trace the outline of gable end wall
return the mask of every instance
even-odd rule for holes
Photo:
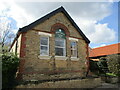
[[[22,79],[25,80],[37,79],[38,80],[53,79],[57,78],[53,75],[52,77],[48,75],[55,73],[60,73],[58,76],[58,78],[68,78],[75,77],[80,76],[78,77],[85,76],[86,71],[86,67],[85,62],[87,61],[88,57],[88,53],[87,49],[88,45],[79,33],[72,25],[69,21],[64,15],[63,13],[57,13],[57,14],[48,19],[39,25],[38,25],[31,30],[22,35],[21,50],[21,58],[22,56],[20,67],[21,65],[20,69],[22,73]],[[78,51],[78,55],[77,60],[72,60],[69,62],[66,60],[62,60],[62,58],[57,60],[55,60],[55,67],[52,65],[54,64],[53,60],[49,59],[41,59],[39,58],[40,54],[40,38],[41,36],[37,33],[40,32],[46,32],[52,35],[52,37],[49,37],[50,45],[50,50],[49,55],[52,56],[55,50],[54,42],[55,38],[53,37],[55,37],[53,32],[51,32],[52,26],[57,23],[59,23],[65,25],[65,26],[69,31],[69,36],[66,37],[66,57],[67,59],[70,55],[70,42],[69,37],[73,38],[78,39],[77,45]]]

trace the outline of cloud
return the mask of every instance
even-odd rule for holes
[[[2,5],[2,8],[0,8],[0,12],[1,10],[0,15],[2,15],[2,17],[4,13],[4,16],[11,17],[13,19],[17,22],[17,27],[19,28],[24,26],[28,24],[34,20],[34,16],[26,14],[28,13],[26,12],[25,11],[25,10],[17,5],[15,2],[11,1],[12,2],[0,2],[0,5]]]
[[[106,44],[102,44],[99,46],[103,47],[101,46],[106,46]]]
[[[82,22],[82,19],[78,24],[83,32],[86,34],[89,39],[90,39],[91,43],[98,43],[96,44],[104,43],[108,43],[114,41],[116,38],[115,34],[116,36],[116,32],[112,29],[111,30],[108,26],[108,23],[101,24],[99,23],[95,23],[98,21],[83,21],[83,23],[79,23]]]
[[[49,2],[45,3],[41,2],[43,3],[33,2],[35,3],[31,2],[33,3],[17,3],[18,5],[19,6],[23,8],[28,14],[32,15],[37,19],[39,17],[43,16],[53,10],[61,6],[65,7],[65,8],[71,16],[82,30],[89,39],[90,39],[91,43],[103,43],[110,42],[115,40],[115,34],[114,30],[110,29],[107,24],[97,24],[97,22],[103,19],[111,14],[111,8],[110,10],[112,3],[108,3],[98,2],[95,3],[91,2],[71,2],[73,3],[67,2],[68,3],[63,2],[47,3]],[[34,14],[33,12],[34,10]],[[108,33],[105,33],[106,32]]]
[[[104,43],[102,42],[106,43],[111,42],[115,40],[115,31],[112,29],[108,28],[108,24],[96,24],[95,27],[95,32],[90,35],[90,37],[93,43]],[[96,38],[98,39],[95,39]]]
[[[22,8],[28,13],[35,16],[36,17],[40,17],[40,16],[49,12],[61,6],[64,6],[65,8],[69,13],[70,14],[74,17],[75,16],[80,18],[84,18],[88,20],[98,20],[102,19],[107,16],[111,13],[111,8],[110,10],[111,4],[112,3],[108,3],[96,2],[97,3],[93,2],[39,2],[41,3],[37,2],[17,2],[16,4],[20,7]],[[34,10],[34,14],[33,12]]]
[[[10,3],[5,2],[7,3],[3,5],[3,4],[0,4],[0,6],[2,5],[2,7],[0,10],[1,11],[5,12],[17,22],[17,27],[20,28],[31,23],[36,20],[50,12],[61,6],[63,6],[67,11],[70,15],[75,21],[77,24],[82,30],[89,39],[90,39],[91,43],[104,43],[111,42],[115,40],[115,32],[114,30],[109,28],[107,23],[101,24],[100,23],[98,24],[97,22],[103,19],[111,14],[111,9],[112,3],[110,2],[90,2],[8,2]]]

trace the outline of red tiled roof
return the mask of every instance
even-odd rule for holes
[[[116,54],[120,53],[120,43],[116,43],[118,44],[114,44],[101,47],[91,49],[90,47],[89,49],[89,57],[94,57],[107,55]]]

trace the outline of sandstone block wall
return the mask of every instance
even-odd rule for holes
[[[87,50],[86,46],[87,46],[86,42],[83,39],[78,32],[64,15],[63,13],[58,13],[42,23],[38,25],[31,30],[28,31],[25,36],[26,38],[26,43],[25,41],[26,46],[25,50],[25,54],[24,61],[25,59],[24,69],[23,78],[24,80],[37,79],[43,80],[44,79],[52,79],[56,78],[56,77],[55,75],[51,76],[48,75],[55,73],[54,72],[58,74],[57,78],[69,78],[73,76],[73,77],[84,76],[86,68],[85,63],[87,55]],[[70,33],[70,36],[68,37],[66,37],[66,58],[68,59],[70,55],[70,43],[71,41],[67,38],[72,37],[77,38],[78,40],[77,44],[77,48],[78,56],[76,60],[61,60],[61,58],[57,59],[54,61],[49,58],[50,59],[41,59],[39,58],[40,54],[40,38],[41,36],[37,33],[40,32],[46,32],[52,34],[52,35],[49,40],[50,43],[49,48],[50,46],[49,54],[50,58],[54,52],[55,54],[55,44],[54,39],[55,41],[55,37],[54,33],[51,33],[51,27],[56,23],[60,23],[65,25],[68,29]],[[53,66],[54,65],[56,66]]]
[[[82,88],[80,89],[85,88],[95,88],[102,85],[102,82],[100,78],[95,78],[93,79],[89,79],[75,80],[71,80],[61,81],[51,82],[47,82],[36,84],[34,84],[20,85],[15,88]]]

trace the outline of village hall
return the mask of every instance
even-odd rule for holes
[[[30,24],[24,27],[19,29],[15,38],[11,46],[10,51],[17,55],[20,59],[20,61],[17,73],[17,78],[20,80],[42,80],[59,78],[66,78],[83,77],[85,76],[87,71],[89,67],[89,54],[88,49],[90,41],[89,40],[82,31],[77,25],[65,9],[62,6],[55,10],[54,10],[46,15],[37,20]]]

